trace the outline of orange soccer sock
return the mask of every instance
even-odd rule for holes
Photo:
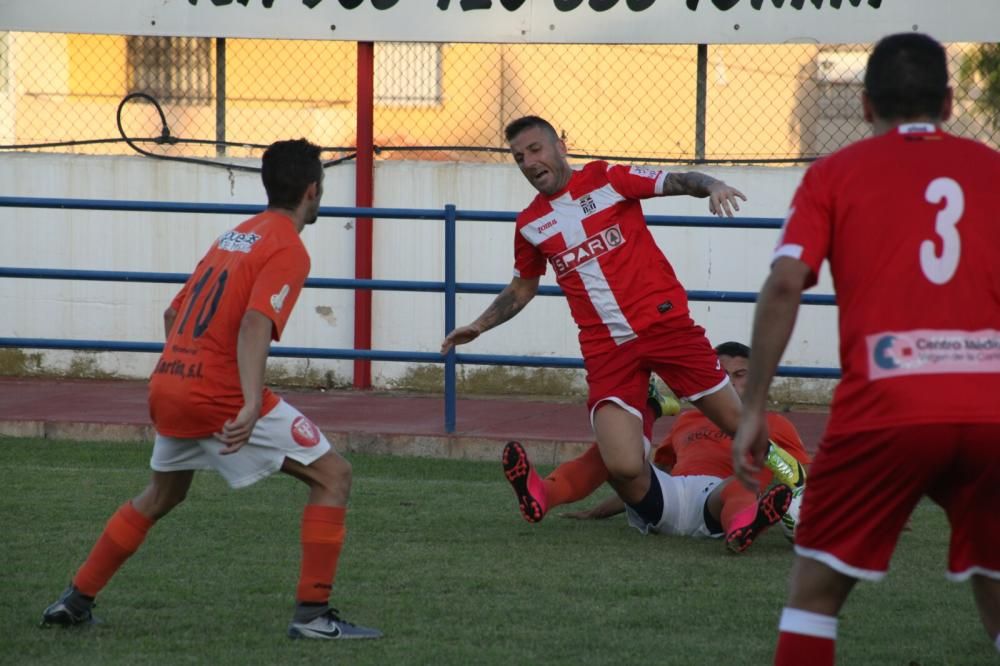
[[[155,522],[135,509],[130,502],[126,502],[112,515],[86,560],[77,572],[72,583],[82,594],[91,597],[96,596],[131,555],[137,551],[149,530]]]
[[[725,485],[721,491],[722,505],[720,519],[724,532],[728,534],[734,517],[757,501],[755,493],[745,488],[740,482],[733,480]]]
[[[324,604],[328,602],[346,532],[345,520],[346,508],[311,504],[304,508],[301,525],[302,562],[296,596],[298,603],[317,604]]]
[[[608,480],[609,474],[596,444],[592,444],[590,448],[579,457],[561,464],[544,480],[547,508],[578,501],[590,495]]]

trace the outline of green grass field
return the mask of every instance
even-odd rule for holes
[[[777,529],[764,535],[745,556],[729,555],[720,542],[640,535],[619,519],[582,523],[551,516],[538,526],[522,522],[498,464],[352,455],[355,477],[346,544],[334,591],[334,604],[348,620],[380,627],[387,637],[379,641],[340,642],[290,641],[283,635],[292,609],[298,564],[298,524],[305,487],[282,474],[235,493],[213,472],[198,475],[187,501],[152,530],[145,543],[98,598],[99,626],[80,630],[38,629],[41,612],[63,589],[115,508],[142,488],[148,477],[149,444],[90,443],[0,438],[0,515],[3,527],[0,663],[7,664],[629,664],[769,664],[791,559],[791,548]],[[890,577],[880,585],[860,584],[840,619],[839,663],[865,665],[997,664],[997,655],[979,624],[968,585],[947,583],[943,576],[947,539],[946,519],[935,505],[924,503],[913,517],[913,530],[903,535]]]

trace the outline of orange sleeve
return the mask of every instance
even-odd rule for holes
[[[768,427],[771,439],[777,444],[787,451],[801,463],[807,465],[812,461],[795,427],[787,418],[775,413],[768,413]]]
[[[266,262],[254,283],[246,310],[257,310],[272,320],[274,329],[273,340],[280,340],[283,329],[302,289],[310,268],[309,256],[302,247],[289,246],[280,250],[270,257]]]
[[[673,446],[672,438],[673,428],[655,450],[653,457],[653,464],[662,469],[668,470],[676,464],[676,452]]]

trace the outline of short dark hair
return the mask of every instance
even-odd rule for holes
[[[553,138],[558,140],[559,136],[554,127],[546,120],[538,116],[531,115],[516,119],[507,125],[505,129],[505,138],[509,142],[522,132],[532,127],[540,127],[545,131]]]
[[[749,359],[751,348],[742,343],[731,341],[727,341],[716,346],[714,350],[718,356],[726,355],[732,357],[740,357]]]
[[[309,184],[321,181],[323,176],[320,154],[321,148],[303,138],[295,140],[285,140],[272,143],[263,154],[261,176],[268,199],[268,206],[293,209],[298,206]]]
[[[918,33],[901,33],[885,37],[877,43],[869,58],[864,79],[864,87],[875,113],[880,118],[888,120],[911,119],[926,116],[933,118],[940,118],[943,103],[948,91],[948,74],[946,53],[942,45],[929,36]]]

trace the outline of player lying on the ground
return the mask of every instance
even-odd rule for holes
[[[653,454],[653,464],[665,474],[664,488],[669,488],[662,519],[651,529],[658,532],[685,536],[718,537],[725,535],[727,547],[737,553],[746,550],[758,535],[784,517],[792,500],[804,490],[804,472],[790,473],[790,468],[809,464],[809,457],[795,428],[788,420],[776,413],[768,413],[768,425],[774,444],[769,458],[769,467],[757,475],[758,493],[749,490],[739,483],[732,483],[731,439],[696,409],[678,416],[670,432]],[[607,479],[607,473],[595,444],[579,457],[561,465],[543,480],[535,473],[522,446],[513,441],[505,447],[503,459],[506,476],[514,488],[522,515],[528,522],[539,522],[552,507],[581,500],[599,488]],[[728,342],[715,347],[720,361],[738,394],[744,389],[750,349],[741,343]],[[605,518],[628,510],[618,497],[611,497],[590,510],[568,513],[565,517],[587,519]],[[651,405],[663,405],[653,412],[673,414],[670,402],[660,398],[651,382]],[[629,515],[629,523],[646,533],[642,526]]]

